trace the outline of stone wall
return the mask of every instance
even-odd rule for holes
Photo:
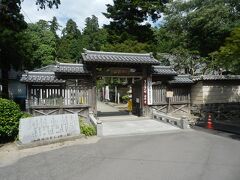
[[[225,124],[229,124],[237,126],[240,126],[240,103],[239,102],[235,103],[220,103],[208,104],[196,105],[198,104],[192,105],[191,112],[194,115],[199,117],[199,120],[198,118],[197,123],[206,123],[208,118],[208,115],[211,114],[212,120],[213,122],[218,123]]]
[[[199,81],[201,82],[195,83],[197,84],[192,85],[191,92],[191,103],[194,104],[203,104],[203,82]]]
[[[225,103],[229,103],[240,102],[240,82],[238,81],[200,81],[198,82],[192,86],[191,91],[191,103],[194,104],[206,104]]]
[[[202,89],[203,95],[203,103],[208,104],[221,103],[225,103],[240,102],[240,83],[238,82],[229,81],[225,82],[213,82],[209,81],[211,82],[204,82]]]

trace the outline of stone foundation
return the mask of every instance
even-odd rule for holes
[[[207,122],[208,116],[211,113],[212,121],[217,123],[228,124],[238,126],[240,126],[240,103],[217,103],[215,104],[208,104],[196,105],[192,105],[191,112],[194,115],[199,117],[200,118],[196,121],[199,122]]]

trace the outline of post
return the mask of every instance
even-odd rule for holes
[[[182,129],[186,129],[190,127],[189,126],[188,120],[186,116],[182,116],[180,122],[181,120],[181,127]]]
[[[117,103],[118,97],[117,90],[117,86],[115,86],[115,103]]]
[[[92,91],[92,104],[91,104],[93,112],[95,113],[93,114],[97,114],[97,106],[96,97],[97,99],[96,94],[96,77],[97,79],[96,75],[97,77],[96,71],[96,67],[94,64],[92,67],[93,82]]]
[[[26,91],[27,89],[27,95],[26,93],[27,96],[25,102],[25,104],[26,112],[30,113],[30,100],[31,102],[30,97],[30,85],[27,84]]]
[[[191,102],[190,89],[188,91],[188,113],[191,114]]]
[[[170,97],[166,98],[168,99],[168,104],[167,113],[171,112],[170,111]]]
[[[171,112],[170,111],[170,103],[171,99],[169,98],[173,98],[173,91],[167,91],[166,93],[166,97],[168,101],[168,104],[167,113]]]
[[[120,93],[117,93],[117,104],[121,103],[120,102]]]
[[[103,129],[102,131],[103,128],[102,121],[97,121],[97,136],[99,136],[99,137],[103,136]]]

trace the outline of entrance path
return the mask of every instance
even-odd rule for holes
[[[132,115],[128,115],[128,112],[124,111],[121,111],[115,107],[113,107],[107,104],[100,102],[98,102],[99,118],[103,123],[103,136],[119,136],[126,135],[147,134],[153,134],[158,133],[169,132],[180,131],[180,129],[169,124],[168,124],[151,119],[148,117],[139,117]]]
[[[123,110],[121,110],[115,107],[109,105],[103,102],[98,101],[97,103],[98,117],[114,116],[128,115],[128,112]]]
[[[171,132],[180,131],[182,130],[178,128],[165,123],[150,119],[146,119],[142,120],[126,120],[111,122],[103,122],[103,136],[118,136],[127,135],[146,134],[153,134],[167,132]]]

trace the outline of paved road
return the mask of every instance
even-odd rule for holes
[[[97,142],[98,143],[71,146],[23,158],[10,166],[0,167],[0,179],[3,180],[240,180],[240,141],[193,130],[181,132],[165,134],[138,136],[111,138],[104,138]]]

